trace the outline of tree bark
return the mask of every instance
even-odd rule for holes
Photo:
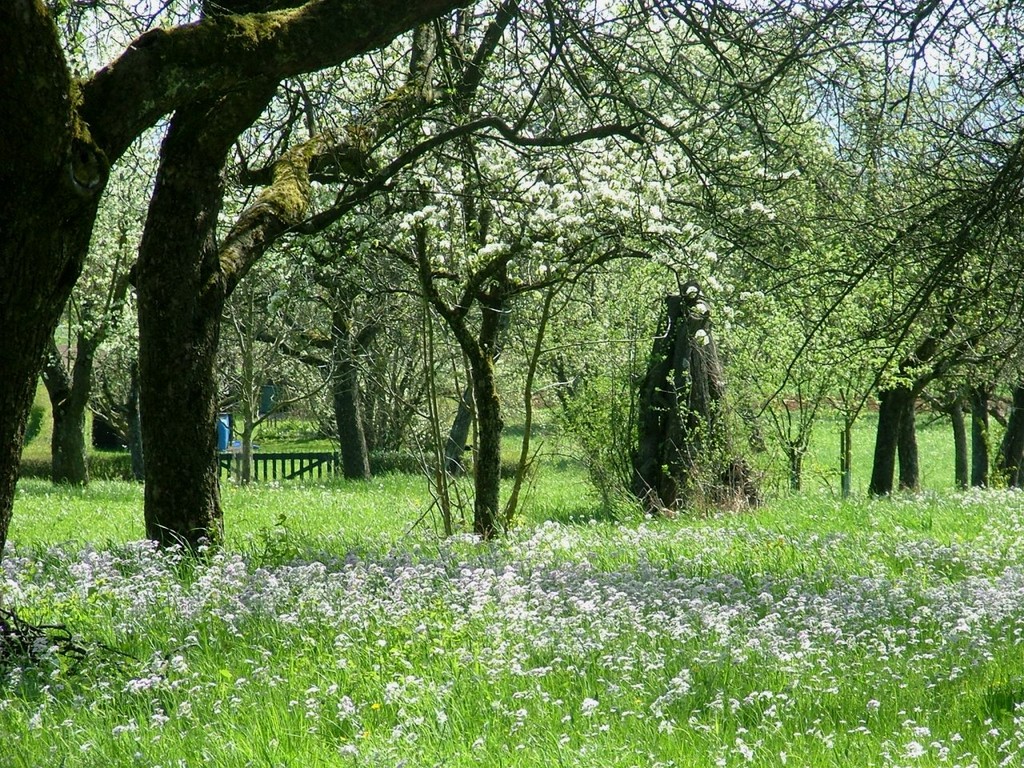
[[[1012,403],[1006,430],[1000,448],[997,470],[1004,478],[1009,487],[1021,487],[1024,480],[1024,426],[1024,383],[1018,383],[1013,390]]]
[[[42,373],[42,377],[50,398],[53,421],[53,430],[51,440],[51,478],[54,483],[83,486],[88,483],[87,449],[85,435],[86,412],[89,400],[96,341],[80,334],[75,345],[76,353],[69,374],[55,344],[51,344]]]
[[[852,493],[852,450],[853,418],[847,414],[844,418],[840,444],[840,479],[841,497],[845,499],[850,497]]]
[[[83,84],[81,113],[108,155],[120,154],[148,127],[183,104],[214,100],[257,79],[281,79],[338,65],[390,43],[397,36],[462,5],[464,0],[376,0],[367,3],[348,0],[308,0],[297,9],[254,15],[232,15],[212,17],[198,23],[172,28],[155,28],[140,36],[122,55]]]
[[[724,375],[712,333],[709,311],[698,287],[693,283],[686,285],[684,296],[666,296],[666,320],[654,342],[647,372],[641,387],[638,404],[638,443],[634,458],[633,491],[651,513],[676,512],[685,504],[758,504],[758,494],[745,461],[734,456],[721,412],[725,391]]]
[[[371,474],[359,383],[358,368],[355,358],[354,342],[347,302],[343,302],[344,306],[335,311],[332,318],[333,352],[332,394],[342,462],[343,476],[348,479],[370,480]]]
[[[507,311],[504,290],[508,287],[505,275],[493,292],[481,297],[482,315],[479,337],[471,350],[463,349],[469,359],[473,386],[473,403],[476,407],[477,425],[477,450],[474,463],[474,532],[486,540],[498,533],[499,502],[501,473],[501,441],[503,423],[495,373],[495,363],[498,352],[498,339],[502,328],[507,327]]]
[[[474,532],[485,539],[492,538],[498,531],[497,523],[499,507],[501,455],[501,439],[503,425],[492,360],[485,353],[473,367],[474,400],[477,411],[478,450],[474,466],[475,475]]]
[[[803,446],[797,445],[789,445],[787,449],[790,473],[790,490],[799,492],[801,490],[802,480],[802,462],[805,450]]]
[[[470,450],[469,437],[475,411],[475,386],[472,382],[462,391],[445,446],[445,470],[453,476],[464,474],[467,468],[466,453]],[[491,369],[496,364],[501,353],[502,335],[508,328],[511,315],[502,299],[497,305],[484,308],[485,315],[477,342],[480,349],[489,351]]]
[[[474,413],[473,402],[473,388],[471,384],[461,392],[456,411],[445,446],[445,471],[452,476],[462,476],[467,470],[466,454],[472,448],[468,443]]]
[[[128,398],[126,404],[126,418],[127,424],[126,437],[131,459],[132,477],[139,482],[145,481],[145,468],[139,404],[139,377],[137,360],[132,365]]]
[[[654,340],[647,371],[641,385],[638,406],[638,443],[634,458],[633,492],[652,513],[662,509],[674,510],[680,499],[676,482],[668,470],[670,465],[681,463],[672,456],[680,447],[673,438],[682,431],[681,426],[674,426],[666,421],[677,421],[680,404],[676,387],[671,385],[676,379],[675,370],[689,370],[689,345],[685,329],[684,306],[680,296],[668,296],[666,300],[666,319]]]
[[[0,120],[0,285],[0,501],[0,558],[7,538],[26,424],[43,360],[66,301],[81,270],[108,167],[105,156],[96,147],[85,124],[74,114],[71,79],[55,28],[43,4],[26,0],[12,0],[0,4],[0,103],[9,106]]]
[[[215,421],[217,410],[215,366],[221,319],[228,288],[215,240],[216,225],[222,198],[221,173],[226,154],[238,135],[261,113],[274,91],[274,84],[258,83],[248,89],[212,102],[180,109],[174,115],[162,147],[159,170],[140,249],[137,272],[140,346],[140,398],[143,445],[146,460],[145,515],[147,536],[163,545],[182,544],[194,550],[201,542],[220,543],[223,532],[218,480]]]
[[[892,493],[898,447],[900,440],[903,420],[913,400],[912,392],[907,386],[901,386],[879,392],[879,412],[871,480],[869,484],[869,494],[873,496],[886,496]]]
[[[910,401],[905,407],[899,425],[897,444],[897,450],[899,461],[899,489],[917,492],[920,488],[920,477],[919,454],[916,436],[916,410],[913,396]]]
[[[990,390],[985,386],[973,388],[970,393],[971,419],[971,475],[970,482],[972,487],[986,487],[990,484],[989,431],[989,404]]]

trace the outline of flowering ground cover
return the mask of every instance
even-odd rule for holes
[[[791,497],[755,513],[677,521],[559,522],[536,519],[493,546],[464,537],[443,541],[423,526],[404,534],[418,499],[386,484],[360,491],[301,488],[246,491],[227,499],[230,531],[233,504],[251,515],[225,548],[199,562],[137,542],[138,492],[131,489],[57,493],[40,484],[22,490],[0,579],[4,603],[35,622],[64,622],[88,654],[82,662],[56,653],[9,659],[0,668],[0,752],[4,766],[973,766],[1018,765],[1024,755],[1024,493],[991,492],[843,504],[825,497]],[[102,519],[126,519],[93,543],[63,541],[61,523],[45,526],[46,514],[73,522],[76,509],[97,508]],[[348,519],[339,511],[360,505],[365,511]]]

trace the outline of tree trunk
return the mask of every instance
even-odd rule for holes
[[[805,451],[802,446],[794,445],[790,445],[787,449],[790,473],[790,490],[795,491],[800,491],[802,482],[802,461]]]
[[[239,485],[248,485],[252,482],[253,470],[253,437],[255,425],[253,418],[242,418],[242,427],[239,434],[240,438],[240,448],[237,457],[238,479]]]
[[[215,101],[177,110],[162,146],[160,165],[139,254],[138,269],[140,399],[143,442],[146,461],[145,514],[147,536],[163,545],[182,544],[193,549],[205,541],[216,544],[222,540],[223,525],[219,494],[215,420],[217,411],[215,366],[221,319],[227,292],[215,237],[222,192],[221,172],[227,152],[240,132],[255,120],[273,93],[272,86],[257,83],[248,90]]]
[[[647,371],[642,383],[638,403],[638,442],[634,457],[633,491],[651,513],[664,509],[674,510],[680,499],[675,481],[668,470],[670,463],[679,464],[668,452],[674,453],[681,447],[671,438],[682,431],[681,425],[674,425],[679,419],[679,394],[671,383],[675,381],[674,371],[689,369],[689,347],[685,331],[684,306],[680,296],[667,296],[666,301],[666,320],[654,340]]]
[[[52,407],[53,429],[51,440],[51,478],[54,483],[83,486],[88,483],[87,449],[85,436],[86,414],[90,393],[94,358],[97,342],[80,334],[76,344],[76,352],[70,376],[55,344],[51,344],[42,372]]]
[[[973,388],[970,392],[971,422],[971,475],[970,482],[972,487],[986,487],[990,484],[989,431],[989,402],[990,390],[985,386]]]
[[[962,490],[967,488],[969,480],[968,473],[968,449],[966,423],[962,399],[958,396],[950,406],[950,416],[954,442],[954,477],[955,487]]]
[[[452,476],[462,476],[467,470],[466,454],[472,449],[468,442],[474,413],[473,402],[473,388],[471,384],[462,391],[445,446],[445,471]]]
[[[917,492],[920,488],[919,452],[916,437],[916,412],[914,399],[912,396],[908,404],[905,408],[900,422],[897,445],[897,450],[899,461],[899,489]]]
[[[467,468],[466,453],[472,448],[469,444],[469,436],[474,414],[474,387],[472,383],[463,389],[445,446],[445,468],[448,473],[455,476],[465,473]],[[477,345],[489,354],[491,368],[496,364],[501,353],[502,336],[509,326],[511,315],[503,299],[499,298],[498,303],[492,306],[485,305],[484,314]]]
[[[1022,487],[1022,469],[1024,469],[1024,383],[1018,383],[1013,392],[1012,403],[1006,430],[1000,447],[999,460],[997,469],[1005,479],[1008,487]]]
[[[476,406],[478,447],[474,467],[475,494],[474,513],[474,532],[485,539],[492,538],[498,531],[497,522],[499,510],[502,420],[495,378],[493,361],[485,350],[471,365],[474,391],[473,398]]]
[[[482,315],[478,337],[472,345],[463,344],[463,350],[469,362],[473,388],[472,403],[476,407],[477,427],[477,451],[474,460],[474,532],[487,540],[498,532],[501,470],[501,440],[503,424],[495,374],[495,362],[499,353],[499,337],[508,324],[508,310],[504,292],[507,288],[507,276],[503,273],[499,286],[481,297]],[[470,334],[462,334],[468,343]]]
[[[130,377],[130,384],[126,408],[127,432],[126,436],[131,459],[131,465],[133,478],[141,483],[144,479],[145,465],[142,444],[141,422],[139,407],[139,384],[138,365],[136,360],[132,365]]]
[[[51,438],[51,479],[54,484],[85,486],[88,482],[88,476],[85,434],[85,409],[68,407],[68,403],[65,401],[53,409],[53,430]]]
[[[852,493],[852,447],[853,419],[848,416],[844,419],[843,429],[841,435],[840,449],[841,497],[845,499],[850,497]]]
[[[879,392],[879,412],[872,472],[868,493],[873,496],[883,496],[892,494],[898,445],[900,441],[903,420],[908,408],[912,407],[913,395],[909,388],[903,386]]]
[[[333,339],[333,362],[332,393],[341,454],[343,475],[346,479],[369,480],[371,475],[358,375],[349,310],[346,306],[333,313],[332,331]]]
[[[652,514],[666,510],[674,512],[688,502],[720,504],[757,504],[758,494],[744,460],[731,456],[731,446],[720,412],[724,395],[724,376],[711,330],[710,314],[697,286],[688,284],[684,296],[666,296],[666,320],[654,343],[648,367],[638,399],[638,445],[634,457],[633,491]]]
[[[64,306],[84,263],[100,193],[106,181],[108,168],[105,156],[98,152],[86,126],[74,115],[71,81],[57,33],[44,3],[0,2],[0,103],[8,105],[0,122],[0,190],[0,339],[0,554],[1,558],[11,517],[25,429],[43,360]]]
[[[338,361],[333,380],[333,399],[341,453],[343,476],[348,479],[367,480],[371,478],[369,455],[365,434],[357,369],[352,360],[346,357],[345,361]]]

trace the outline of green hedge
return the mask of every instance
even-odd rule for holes
[[[418,456],[400,451],[389,451],[371,453],[370,460],[371,474],[378,475],[396,473],[414,475],[423,474],[424,470],[422,459]],[[505,459],[501,461],[500,476],[504,479],[514,478],[518,464],[516,461]]]
[[[90,480],[133,480],[130,454],[118,452],[95,452],[88,455],[88,464]],[[36,457],[32,458],[24,457],[21,462],[20,477],[48,479],[51,477],[51,460],[47,457]]]

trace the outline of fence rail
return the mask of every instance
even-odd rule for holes
[[[321,479],[325,473],[330,476],[336,473],[341,462],[337,453],[303,452],[305,453],[252,453],[252,481],[266,481],[289,480],[314,475]],[[219,471],[222,476],[226,472],[228,478],[239,477],[241,457],[238,452],[222,452],[218,455]]]

